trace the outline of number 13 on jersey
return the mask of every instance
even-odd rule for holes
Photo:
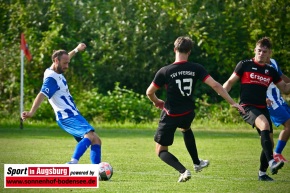
[[[178,86],[179,89],[183,97],[184,96],[185,96],[186,93],[186,96],[190,96],[192,91],[192,86],[193,80],[190,78],[183,78],[185,79],[180,80],[182,79],[176,79],[176,81],[175,81]]]

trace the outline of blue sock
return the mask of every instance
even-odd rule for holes
[[[278,140],[275,150],[275,153],[281,154],[281,153],[286,145],[286,141]]]
[[[98,144],[93,144],[95,145],[91,145],[91,150],[90,157],[92,164],[99,164],[101,161],[101,146]]]
[[[77,160],[81,159],[80,158],[85,152],[90,145],[91,143],[90,139],[86,138],[83,138],[77,145],[75,149],[74,153],[72,157],[73,158]]]

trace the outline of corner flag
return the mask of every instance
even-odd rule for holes
[[[29,61],[31,61],[32,57],[30,53],[28,48],[28,44],[27,44],[23,33],[21,33],[21,50],[23,50],[24,54],[28,60]]]

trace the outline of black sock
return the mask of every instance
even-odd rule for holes
[[[270,131],[268,130],[264,130],[262,131],[261,132],[261,144],[266,157],[268,162],[273,159],[273,152],[272,145],[270,137]]]
[[[262,151],[260,157],[260,169],[259,170],[263,172],[267,172],[266,171],[269,165],[265,154],[263,150]]]
[[[159,156],[161,160],[162,160],[166,163],[174,168],[181,173],[184,173],[186,169],[179,161],[174,155],[169,152],[165,150],[163,151],[161,151],[158,156]]]
[[[199,161],[198,155],[195,139],[194,135],[191,129],[188,130],[184,132],[181,133],[183,133],[183,137],[185,145],[193,161],[193,163],[199,165],[200,163],[200,159]]]

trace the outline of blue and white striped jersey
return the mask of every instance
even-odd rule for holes
[[[43,84],[40,92],[42,93],[48,98],[49,102],[53,108],[56,116],[56,120],[64,119],[78,115],[79,113],[78,109],[77,109],[72,97],[70,94],[67,83],[65,77],[61,74],[56,73],[56,72],[49,68],[44,72]]]
[[[284,99],[283,98],[281,95],[280,91],[276,86],[275,84],[271,83],[268,88],[267,93],[267,98],[271,100],[273,103],[271,107],[275,110],[276,109],[284,103],[285,103]],[[274,59],[270,59],[270,65],[275,69],[276,69],[280,76],[282,75],[282,72],[280,68],[277,64],[275,60]]]

